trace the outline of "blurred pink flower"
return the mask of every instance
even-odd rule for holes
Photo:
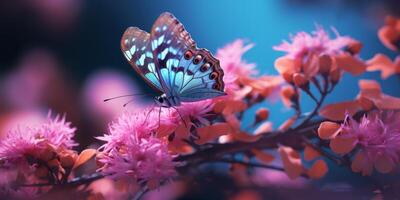
[[[158,120],[154,120],[151,113],[142,111],[133,113],[126,112],[115,122],[110,125],[109,135],[97,138],[107,142],[99,149],[103,151],[98,158],[99,163],[103,165],[100,169],[102,173],[111,175],[115,179],[129,180],[127,182],[144,182],[150,184],[158,183],[161,181],[167,180],[175,175],[175,165],[172,160],[173,156],[168,152],[167,143],[161,139],[155,137],[154,131],[157,127]]]
[[[5,139],[0,142],[0,160],[4,161],[6,165],[4,166],[15,166],[21,164],[21,162],[27,164],[26,155],[31,155],[36,157],[45,156],[49,148],[56,149],[70,149],[73,147],[78,145],[73,139],[76,129],[72,127],[70,123],[65,121],[65,117],[56,116],[55,119],[51,119],[50,114],[46,122],[37,127],[27,127],[23,128],[19,127],[16,129],[10,131],[7,135]]]
[[[216,57],[220,60],[220,64],[224,72],[224,81],[227,93],[228,92],[233,89],[233,90],[237,89],[236,81],[240,81],[240,79],[245,79],[250,76],[255,74],[258,72],[254,68],[256,64],[245,62],[242,58],[243,54],[253,47],[255,44],[247,44],[246,46],[244,40],[238,39],[233,42],[225,46],[217,51]]]
[[[0,92],[4,94],[0,97],[8,107],[20,109],[37,109],[45,101],[51,87],[57,86],[59,84],[58,79],[60,79],[59,64],[53,55],[47,51],[42,49],[34,49],[23,56],[15,71],[6,76],[1,82],[4,88]]]
[[[332,39],[330,38],[328,33],[321,27],[317,26],[315,31],[310,34],[305,32],[300,32],[293,36],[290,36],[291,43],[287,41],[283,41],[283,43],[277,46],[272,47],[274,50],[286,52],[288,57],[293,59],[300,58],[308,54],[314,54],[319,56],[324,54],[331,55],[335,55],[342,52],[350,43],[354,42],[354,39],[346,36],[340,36],[338,32],[334,29],[332,30],[336,33],[336,38]]]
[[[308,186],[308,181],[302,178],[294,179],[290,179],[287,175],[286,173],[278,171],[266,169],[257,169],[251,179],[255,182],[254,183],[261,187],[276,186],[288,188],[304,188]]]
[[[353,149],[354,147],[359,146],[360,150],[355,157],[352,165],[352,169],[357,172],[361,172],[364,174],[371,174],[374,166],[379,172],[386,173],[392,171],[396,165],[400,163],[400,111],[372,111],[365,116],[358,122],[347,115],[347,121],[342,126],[342,133],[334,139],[347,140],[352,147],[348,149]]]
[[[0,115],[0,140],[1,140],[6,137],[6,136],[8,132],[16,127],[21,126],[33,126],[38,124],[43,123],[46,121],[46,115],[44,114],[39,110],[28,110],[26,111],[16,111]]]
[[[53,120],[49,114],[47,121],[38,126],[18,128],[10,131],[4,139],[0,143],[0,168],[2,176],[0,178],[0,192],[6,195],[19,196],[31,197],[38,191],[36,187],[28,188],[22,188],[17,186],[20,184],[31,184],[40,182],[40,178],[35,175],[36,170],[40,165],[38,161],[46,162],[52,159],[57,152],[63,152],[77,145],[73,140],[75,129],[71,127],[70,123],[65,121],[65,117],[56,116]],[[6,182],[8,184],[2,184]]]
[[[128,76],[111,70],[101,70],[91,75],[86,82],[83,91],[83,98],[85,104],[85,108],[94,120],[93,119],[93,123],[97,122],[101,123],[103,122],[105,123],[113,119],[119,115],[124,109],[123,105],[132,99],[137,100],[127,105],[127,108],[132,109],[130,108],[140,107],[141,103],[139,100],[138,96],[129,97],[127,98],[121,98],[106,102],[102,101],[105,99],[119,96],[127,94],[131,94],[136,93],[137,89],[134,87],[135,83],[131,81]]]

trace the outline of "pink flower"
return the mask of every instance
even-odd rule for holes
[[[42,170],[47,169],[44,165],[53,160],[57,159],[58,166],[52,166],[60,169],[64,163],[60,160],[62,155],[74,156],[76,154],[71,149],[78,144],[72,139],[76,129],[71,127],[70,123],[65,121],[65,117],[56,116],[54,119],[51,119],[49,114],[47,121],[39,126],[35,127],[19,127],[9,132],[6,137],[0,143],[0,168],[2,176],[0,178],[0,193],[4,193],[4,195],[10,195],[14,197],[20,197],[22,196],[31,197],[37,192],[36,188],[22,188],[17,186],[23,184],[32,184],[47,181],[45,179],[49,173]]]
[[[52,150],[63,149],[70,149],[78,144],[73,139],[76,129],[71,126],[70,122],[66,122],[64,117],[56,116],[55,119],[51,119],[49,114],[48,121],[37,127],[32,127],[18,128],[9,132],[4,140],[1,141],[0,146],[0,159],[13,166],[18,165],[19,161],[26,162],[26,155],[39,156],[45,156],[50,147]]]
[[[392,171],[396,165],[400,163],[400,111],[372,111],[366,116],[365,116],[358,122],[349,117],[347,121],[342,126],[340,135],[334,139],[336,143],[347,144],[351,148],[347,148],[350,152],[354,147],[358,146],[360,149],[355,156],[352,166],[353,171],[357,172],[361,172],[365,175],[371,174],[374,166],[379,172],[386,173]]]
[[[199,125],[210,125],[210,121],[209,118],[211,115],[210,113],[213,109],[213,104],[212,100],[208,99],[209,100],[197,101],[199,102],[184,103],[179,107],[178,108],[180,115],[184,118],[188,117],[191,121],[196,123]]]
[[[109,134],[99,138],[107,142],[101,148],[103,151],[97,160],[104,166],[100,169],[105,175],[110,175],[115,179],[120,179],[135,183],[135,182],[151,184],[158,183],[161,181],[167,180],[176,174],[174,167],[173,156],[169,154],[166,141],[157,138],[154,131],[157,127],[159,122],[154,118],[155,112],[143,112],[125,113],[115,122],[110,125]]]
[[[232,89],[237,89],[235,82],[258,73],[254,70],[255,64],[245,62],[242,59],[243,54],[253,47],[253,44],[247,44],[246,46],[244,40],[238,39],[233,42],[218,50],[216,57],[220,60],[220,64],[224,72],[224,81],[227,92]]]
[[[319,56],[324,54],[331,55],[335,55],[339,53],[343,52],[344,48],[356,40],[349,37],[344,36],[340,36],[337,31],[333,29],[336,35],[336,39],[331,39],[326,31],[321,27],[317,26],[315,31],[310,34],[305,32],[300,32],[295,35],[290,37],[291,43],[287,41],[283,41],[283,43],[277,46],[272,47],[274,50],[286,52],[288,57],[293,59],[302,57],[308,54],[315,54]]]

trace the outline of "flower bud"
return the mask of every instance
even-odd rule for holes
[[[306,78],[304,74],[300,73],[297,73],[293,74],[293,80],[294,84],[300,88],[305,89],[303,90],[308,90],[309,88],[309,82],[307,78]]]
[[[319,73],[325,76],[328,76],[331,70],[332,62],[332,58],[328,55],[323,55],[319,57]]]
[[[330,73],[330,76],[329,77],[332,84],[334,85],[338,83],[341,77],[341,71],[337,68],[333,69]]]
[[[359,54],[363,46],[361,42],[355,40],[351,42],[350,42],[347,47],[346,50],[347,51],[352,55]]]
[[[288,83],[293,84],[293,73],[289,72],[285,72],[283,73],[282,74],[282,78]]]
[[[286,86],[281,89],[281,95],[283,99],[283,101],[286,106],[290,106],[293,102],[297,102],[299,97],[298,93],[294,88],[290,86]]]
[[[75,158],[77,158],[73,155],[69,154],[65,154],[65,155],[60,156],[60,160],[61,164],[64,168],[68,168],[73,166],[75,161]]]
[[[261,108],[257,110],[256,113],[256,119],[255,123],[258,123],[267,119],[268,119],[269,115],[269,110],[265,108]]]

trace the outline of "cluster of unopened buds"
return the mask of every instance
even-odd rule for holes
[[[9,132],[6,138],[1,140],[0,149],[0,192],[4,197],[17,198],[36,197],[50,195],[60,190],[67,192],[66,188],[78,191],[90,198],[99,198],[104,194],[95,187],[79,187],[83,185],[89,185],[98,180],[110,177],[120,190],[127,191],[133,196],[139,197],[148,191],[170,183],[181,177],[201,170],[198,166],[210,163],[224,163],[231,166],[229,173],[235,181],[239,182],[251,177],[248,173],[247,168],[264,168],[281,171],[292,179],[300,177],[315,179],[322,178],[328,171],[327,159],[363,175],[371,175],[374,169],[382,173],[392,172],[400,162],[400,110],[400,98],[384,94],[378,82],[373,80],[359,80],[360,94],[352,100],[324,105],[324,100],[340,82],[342,75],[346,73],[357,76],[368,71],[381,71],[383,79],[400,72],[400,58],[392,59],[380,53],[365,62],[358,56],[363,46],[360,42],[347,36],[342,36],[334,29],[334,39],[321,27],[317,27],[313,33],[299,32],[273,49],[285,52],[284,56],[276,59],[275,66],[280,75],[274,76],[259,76],[254,64],[248,63],[242,59],[242,55],[251,48],[253,44],[247,44],[242,40],[237,40],[217,51],[216,55],[225,73],[224,80],[227,95],[212,99],[190,103],[184,103],[175,109],[169,108],[151,109],[134,109],[124,112],[120,117],[110,124],[108,133],[97,138],[97,143],[104,142],[98,149],[86,149],[78,153],[73,148],[79,145],[72,140],[76,130],[62,117],[53,118],[49,115],[48,121],[36,127],[19,127]],[[294,114],[275,130],[269,118],[270,112],[265,103],[265,99],[271,99],[280,94],[283,104],[294,110]],[[399,51],[400,31],[400,20],[389,16],[379,33],[379,37],[384,45],[394,51]],[[304,97],[316,104],[310,112],[303,112],[301,101]],[[257,107],[250,124],[243,124],[244,118],[249,116],[249,110]],[[93,170],[86,170],[84,175],[80,171],[86,166]]]

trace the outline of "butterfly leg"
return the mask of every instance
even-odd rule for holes
[[[175,109],[183,122],[186,128],[188,128],[188,127],[185,120],[184,119],[177,108],[173,106],[171,107],[174,109]]]
[[[144,119],[143,125],[146,123],[148,118],[150,114],[154,109],[155,107],[155,103],[153,103],[151,108],[146,114],[145,121]]]
[[[161,125],[160,126],[161,120],[161,111],[162,107],[159,107],[159,111],[158,120],[159,124],[158,122],[158,128],[156,129],[159,129]]]

